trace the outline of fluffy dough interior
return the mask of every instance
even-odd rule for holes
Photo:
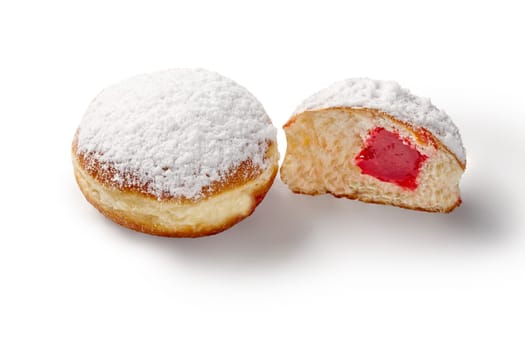
[[[341,107],[304,112],[292,118],[284,127],[287,139],[287,150],[281,170],[281,178],[292,191],[311,195],[329,193],[339,197],[345,197],[373,203],[389,204],[406,208],[447,213],[460,204],[459,181],[464,169],[454,155],[434,138],[425,140],[414,130],[386,114],[376,110]],[[409,138],[418,151],[428,156],[421,168],[417,179],[418,185],[417,190],[407,190],[395,184],[379,180],[372,176],[362,174],[354,159],[364,146],[368,132],[377,126],[397,133],[404,138]]]

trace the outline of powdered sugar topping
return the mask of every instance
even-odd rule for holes
[[[268,141],[275,142],[276,131],[260,102],[244,88],[233,81],[218,74],[200,69],[174,69],[132,77],[102,91],[90,104],[79,126],[78,139],[78,154],[91,154],[101,165],[110,165],[117,171],[110,181],[117,187],[125,182],[136,181],[136,185],[146,187],[148,192],[158,197],[165,196],[194,199],[203,197],[202,189],[217,181],[221,181],[234,168],[243,162],[249,160],[261,169],[265,169],[268,165],[264,158]]]
[[[377,109],[385,112],[402,121],[418,127],[422,127],[433,133],[448,149],[454,153],[463,164],[466,160],[466,155],[458,129],[447,114],[434,106],[428,98],[424,98],[413,95],[407,89],[403,89],[398,83],[391,81],[382,81],[365,78],[343,80],[337,82],[306,99],[296,110],[293,114],[298,114],[308,110],[314,110],[333,107],[357,107]]]

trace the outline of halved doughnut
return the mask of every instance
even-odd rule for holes
[[[294,192],[314,195],[328,193],[334,196],[433,212],[449,212],[461,203],[459,182],[465,168],[465,152],[457,129],[448,116],[424,99],[416,97],[392,82],[384,82],[367,79],[353,79],[337,83],[306,100],[291,119],[284,125],[287,141],[287,151],[280,171],[282,180]]]

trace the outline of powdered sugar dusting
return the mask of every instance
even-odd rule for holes
[[[268,140],[275,142],[276,131],[260,102],[244,88],[231,80],[215,73],[200,69],[175,69],[136,76],[103,90],[90,104],[80,124],[78,135],[78,154],[91,154],[103,166],[109,165],[117,171],[111,180],[114,185],[121,186],[124,182],[137,181],[136,185],[148,188],[147,192],[160,198],[166,195],[179,198],[198,199],[203,196],[202,189],[217,181],[221,181],[229,171],[248,160],[262,169],[268,167],[264,158]]]
[[[465,163],[466,155],[458,129],[447,114],[434,106],[428,98],[424,98],[413,95],[407,89],[403,89],[398,83],[391,81],[381,81],[363,78],[339,81],[313,95],[304,101],[293,114],[298,114],[308,110],[314,110],[332,107],[358,107],[378,109],[390,114],[401,121],[406,122],[417,127],[422,127],[433,133],[447,148],[455,154],[461,162]]]

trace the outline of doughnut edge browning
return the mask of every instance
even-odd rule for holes
[[[217,234],[231,227],[245,218],[251,215],[263,199],[272,185],[278,170],[278,161],[279,157],[276,142],[271,142],[265,153],[270,165],[255,177],[243,183],[238,183],[214,194],[197,201],[170,199],[158,199],[152,196],[135,191],[123,190],[98,181],[83,168],[76,152],[76,137],[72,147],[72,157],[75,179],[86,200],[105,216],[120,225],[143,233],[168,237],[181,237],[194,238]]]

